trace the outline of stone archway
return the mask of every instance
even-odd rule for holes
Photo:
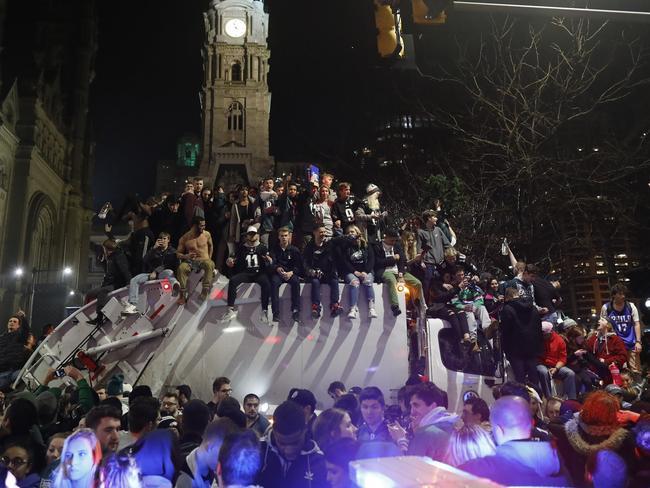
[[[50,270],[55,260],[54,252],[56,247],[55,244],[56,215],[55,206],[49,197],[42,193],[37,193],[32,198],[30,203],[26,230],[25,253],[24,263],[29,263],[29,269]],[[44,280],[48,280],[46,274],[37,274],[34,278],[35,283]]]

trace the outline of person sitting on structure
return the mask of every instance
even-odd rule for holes
[[[180,284],[180,294],[178,302],[181,306],[186,303],[188,291],[187,288],[187,283],[190,272],[195,271],[204,270],[204,274],[202,280],[203,285],[199,300],[203,301],[207,298],[212,285],[215,265],[211,258],[213,251],[213,244],[211,234],[206,230],[206,223],[205,218],[196,216],[191,229],[181,237],[177,252],[177,256],[181,261],[177,273],[178,280]]]
[[[266,270],[273,262],[267,248],[259,242],[258,227],[250,226],[247,230],[244,243],[237,248],[236,253],[227,260],[227,266],[236,269],[228,284],[228,294],[227,299],[228,309],[221,319],[223,322],[233,320],[237,315],[237,309],[235,305],[237,289],[240,284],[247,283],[258,283],[261,288],[261,299],[262,309],[259,321],[268,325],[268,307],[270,295],[270,284]]]
[[[167,279],[171,285],[175,296],[180,292],[180,285],[174,276],[174,271],[178,266],[178,259],[176,253],[176,249],[170,246],[171,235],[166,232],[161,232],[153,247],[147,253],[144,258],[144,266],[145,272],[137,275],[131,279],[129,286],[129,294],[128,303],[122,313],[126,315],[131,315],[140,313],[137,308],[139,286],[149,280],[161,279],[162,280]]]
[[[290,287],[291,293],[291,302],[292,318],[294,322],[300,321],[300,276],[302,272],[302,258],[299,249],[295,246],[291,245],[292,233],[288,228],[284,227],[278,230],[278,243],[271,249],[271,257],[273,261],[272,271],[270,277],[271,293],[272,315],[273,324],[278,324],[280,310],[279,289],[282,284],[286,284]]]
[[[108,239],[103,242],[102,246],[104,255],[105,273],[101,286],[90,290],[86,295],[86,303],[96,298],[96,318],[89,320],[85,324],[96,326],[102,325],[105,321],[105,317],[102,310],[108,301],[108,296],[110,292],[125,286],[130,282],[132,276],[127,258],[115,240]]]

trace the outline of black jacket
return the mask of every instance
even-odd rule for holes
[[[162,206],[155,208],[152,214],[148,219],[151,231],[155,237],[159,236],[160,232],[165,232],[169,233],[171,237],[170,241],[170,245],[177,246],[179,238],[181,237],[181,214],[178,212],[172,212],[168,203],[164,202]]]
[[[326,480],[326,469],[324,456],[314,441],[310,440],[306,442],[298,458],[291,462],[286,461],[280,454],[273,442],[271,431],[261,445],[262,468],[254,484],[269,488],[325,488],[329,486]]]
[[[115,251],[110,254],[106,259],[106,271],[102,282],[102,286],[112,286],[116,289],[126,286],[132,278],[127,259],[122,250],[118,247]]]
[[[284,251],[278,244],[271,251],[271,256],[273,260],[273,264],[271,267],[275,273],[278,267],[283,268],[285,272],[291,271],[296,275],[302,275],[302,257],[298,248],[290,244]]]
[[[536,308],[529,300],[523,299],[517,299],[506,302],[500,314],[500,325],[503,351],[507,356],[521,358],[536,358],[543,350],[543,339],[540,316]]]
[[[369,273],[374,271],[375,259],[373,249],[371,245],[367,244],[366,247],[361,248],[358,240],[352,239],[346,235],[332,239],[332,241],[336,247],[339,264],[339,271],[342,276],[356,271]]]
[[[146,273],[150,273],[154,272],[159,273],[165,269],[170,269],[174,271],[177,269],[179,263],[176,254],[176,249],[169,245],[164,251],[160,249],[152,248],[148,251],[144,258],[144,270]]]
[[[303,253],[303,261],[304,277],[309,278],[317,277],[319,270],[324,278],[335,278],[337,274],[334,262],[334,250],[331,241],[325,242],[321,247],[317,247],[313,239],[306,246]]]
[[[391,267],[397,264],[398,273],[407,273],[407,263],[404,251],[400,243],[396,243],[393,247],[393,255],[386,255],[382,240],[372,245],[373,247],[375,262],[374,266],[375,280],[378,283],[382,282],[382,277],[386,269]],[[400,258],[396,261],[394,257],[396,253]]]
[[[298,215],[298,202],[297,198],[290,198],[285,192],[278,200],[277,205],[279,214],[278,221],[279,227],[287,227],[292,231],[296,228],[296,224]]]
[[[20,370],[27,361],[31,353],[25,346],[25,334],[19,330],[14,332],[6,332],[0,335],[0,372],[8,372]]]

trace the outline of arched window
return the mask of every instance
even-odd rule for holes
[[[240,102],[236,101],[231,103],[228,109],[228,131],[244,131],[244,110],[243,106]]]
[[[242,68],[240,63],[239,62],[235,62],[231,67],[231,80],[234,82],[238,82],[242,81]]]
[[[30,235],[29,241],[26,245],[26,260],[30,263],[31,267],[38,269],[48,269],[51,267],[53,256],[52,257],[56,224],[54,206],[49,198],[42,194],[38,194],[33,197],[30,205],[28,231]],[[47,279],[46,273],[35,277],[36,281]]]

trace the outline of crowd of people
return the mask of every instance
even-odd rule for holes
[[[334,405],[318,413],[315,393],[294,387],[269,419],[260,410],[262,394],[253,391],[237,402],[229,378],[219,377],[213,383],[213,398],[207,403],[193,397],[188,384],[154,398],[150,388],[140,384],[129,392],[119,375],[93,388],[87,375],[70,365],[50,373],[36,392],[12,391],[10,387],[36,344],[23,314],[13,315],[0,339],[0,388],[7,394],[0,438],[0,478],[15,479],[20,487],[250,486],[311,488],[356,486],[350,478],[349,463],[355,459],[408,455],[425,456],[508,486],[650,486],[650,391],[641,360],[641,326],[638,312],[623,284],[615,284],[594,331],[562,315],[559,283],[544,279],[536,266],[519,261],[504,240],[513,271],[512,278],[484,274],[456,249],[456,236],[440,202],[416,218],[398,219],[383,208],[380,188],[370,183],[362,200],[352,196],[350,183],[333,184],[334,176],[324,173],[319,181],[297,182],[266,179],[256,188],[242,187],[233,192],[205,188],[200,177],[187,184],[183,195],[144,200],[129,198],[119,210],[107,205],[100,213],[108,235],[102,255],[106,271],[102,286],[88,293],[88,299],[97,299],[97,313],[90,325],[101,326],[106,320],[101,310],[111,291],[128,285],[124,314],[143,313],[138,304],[139,286],[150,279],[168,280],[182,306],[189,299],[188,280],[193,272],[202,272],[200,300],[207,300],[216,275],[228,277],[225,322],[237,317],[237,289],[244,282],[261,286],[261,324],[276,325],[280,320],[279,288],[286,283],[291,291],[291,320],[301,321],[300,283],[310,284],[311,317],[322,317],[321,285],[327,285],[329,316],[358,320],[361,295],[367,300],[368,319],[377,318],[373,283],[382,283],[389,288],[390,314],[443,319],[451,338],[442,362],[451,370],[472,370],[493,377],[500,361],[513,380],[493,387],[494,405],[472,394],[466,396],[461,416],[449,411],[447,393],[415,371],[391,406],[379,387],[350,388],[335,380],[327,391]],[[134,223],[129,239],[119,242],[112,234],[112,225],[123,218]],[[349,308],[342,310],[339,283],[345,282]],[[47,386],[62,374],[69,378],[64,388]],[[407,289],[406,311],[400,308],[399,289]]]
[[[207,403],[194,397],[190,385],[181,385],[156,399],[147,385],[128,386],[118,374],[105,383],[93,386],[83,372],[69,365],[63,371],[70,381],[50,387],[57,374],[52,369],[36,392],[16,391],[2,399],[2,422],[0,432],[0,484],[11,487],[106,488],[177,487],[356,488],[349,463],[357,460],[408,455],[428,457],[470,474],[508,486],[647,487],[650,482],[650,394],[639,389],[631,399],[631,385],[596,390],[574,400],[552,397],[542,401],[534,387],[510,381],[493,388],[495,402],[490,406],[476,395],[466,395],[461,415],[449,411],[447,393],[427,380],[413,378],[398,391],[396,404],[390,404],[381,388],[374,386],[349,388],[339,381],[332,382],[327,391],[333,406],[318,412],[316,395],[307,389],[293,388],[268,419],[262,411],[263,397],[253,392],[243,396],[241,404],[233,395],[231,379],[220,376],[213,381],[213,396]]]

